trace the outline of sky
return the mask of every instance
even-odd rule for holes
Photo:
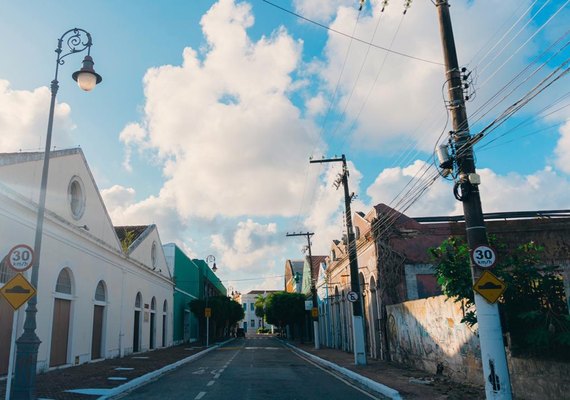
[[[163,243],[176,242],[192,259],[215,255],[219,277],[230,290],[282,289],[285,260],[303,258],[304,238],[285,237],[287,232],[313,232],[313,255],[329,254],[331,241],[343,237],[343,193],[332,185],[340,170],[340,164],[309,164],[309,159],[347,155],[350,191],[357,195],[351,209],[367,213],[374,204],[384,203],[410,216],[461,215],[463,209],[452,193],[452,182],[439,176],[419,197],[419,188],[438,175],[431,158],[436,146],[447,142],[451,128],[445,102],[447,90],[436,8],[430,0],[415,0],[407,10],[403,1],[366,1],[359,11],[359,0],[236,0],[200,1],[100,0],[86,9],[69,0],[15,2],[0,0],[0,152],[43,150],[49,103],[49,84],[54,76],[57,40],[67,30],[78,26],[93,35],[92,57],[103,80],[91,93],[82,92],[69,77],[81,64],[82,54],[70,55],[60,70],[53,143],[56,148],[82,147],[114,225],[157,224]],[[466,67],[469,100],[466,105],[472,134],[486,133],[475,149],[484,212],[560,209],[570,209],[570,88],[568,76],[570,6],[566,0],[452,0],[450,9],[460,66]]]

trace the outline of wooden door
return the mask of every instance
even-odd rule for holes
[[[166,333],[167,329],[166,328],[167,316],[165,315],[163,315],[162,322],[162,347],[166,347]]]
[[[91,359],[97,359],[101,358],[102,337],[103,329],[103,322],[104,306],[96,305],[94,306],[93,325],[92,340]]]
[[[154,349],[155,347],[155,330],[156,332],[155,325],[155,313],[151,313],[150,316],[150,338],[149,345],[150,349]]]
[[[133,337],[133,352],[139,352],[140,350],[139,346],[140,342],[139,336],[140,328],[140,311],[136,310],[134,314],[134,318]]]
[[[59,366],[57,365],[67,364],[68,341],[71,301],[55,298],[52,327],[51,350],[50,357],[50,366]]]
[[[0,375],[7,374],[10,350],[10,343],[11,339],[14,310],[4,298],[3,296],[0,296],[0,367]]]

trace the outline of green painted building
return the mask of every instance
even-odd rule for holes
[[[196,259],[191,259],[176,245],[172,243],[163,246],[164,251],[168,265],[171,271],[175,285],[174,292],[173,327],[173,344],[184,343],[198,341],[200,333],[199,318],[190,311],[189,303],[193,300],[198,299],[205,299],[206,296],[227,295],[227,290],[219,279],[204,260]]]
[[[192,342],[198,340],[198,320],[194,314],[189,310],[189,302],[200,297],[201,279],[201,271],[200,267],[195,261],[190,259],[177,245],[171,243],[163,246],[164,252],[169,266],[172,272],[173,278],[175,284],[174,293],[173,324],[173,343],[175,344]]]

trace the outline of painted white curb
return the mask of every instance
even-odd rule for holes
[[[124,384],[111,389],[104,395],[96,399],[98,400],[107,400],[124,392],[132,390],[147,383],[157,377],[180,366],[197,359],[235,339],[233,338],[223,342],[219,343],[205,350],[178,361],[174,363],[136,378]]]
[[[286,342],[283,342],[285,345],[309,358],[313,361],[325,366],[338,372],[363,385],[369,389],[389,398],[393,400],[403,400],[398,391],[380,383],[356,373],[355,372],[323,359],[298,348],[297,347]]]

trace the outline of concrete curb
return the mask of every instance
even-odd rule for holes
[[[327,367],[342,374],[351,379],[361,384],[371,390],[389,398],[392,400],[403,400],[398,391],[380,383],[356,373],[355,372],[323,359],[305,351],[289,343],[283,341],[284,344],[299,353],[317,363]]]
[[[108,390],[110,391],[102,396],[97,398],[97,400],[106,400],[123,393],[134,389],[145,384],[154,379],[167,372],[177,368],[189,362],[193,361],[202,357],[208,353],[236,339],[234,338],[217,344],[205,350],[178,361],[174,363],[136,378],[124,384]]]

